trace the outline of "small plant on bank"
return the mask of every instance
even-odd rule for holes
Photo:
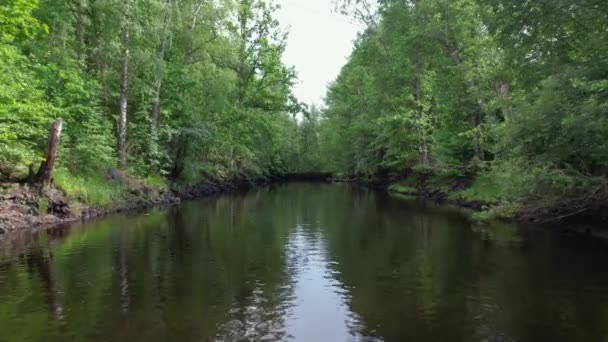
[[[49,203],[48,199],[44,197],[41,197],[38,201],[38,206],[37,208],[39,217],[40,216],[42,216],[48,213],[48,210],[50,206]]]

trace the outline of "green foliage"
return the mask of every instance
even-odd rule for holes
[[[449,191],[448,184],[473,183],[470,188],[452,195],[470,200],[498,203],[483,215],[511,216],[530,209],[551,208],[578,211],[606,200],[608,193],[602,186],[608,179],[608,34],[606,28],[608,15],[595,0],[524,1],[518,0],[424,0],[407,3],[389,0],[379,2],[378,12],[366,20],[368,28],[359,38],[350,59],[328,91],[326,108],[320,131],[321,150],[328,169],[340,172],[363,175],[407,172],[425,180],[427,185]],[[342,8],[347,13],[363,13],[356,10],[361,1],[345,1]]]
[[[99,88],[95,80],[88,80],[80,64],[66,51],[58,47],[49,49],[43,42],[49,38],[44,34],[47,26],[32,15],[38,4],[37,1],[10,1],[2,9],[0,20],[2,31],[10,33],[0,43],[0,57],[4,62],[0,67],[0,142],[0,154],[3,162],[14,164],[39,163],[47,138],[48,123],[53,119],[60,116],[65,120],[65,131],[60,159],[71,169],[75,171],[89,170],[107,166],[113,163],[111,125],[104,121],[100,108],[96,105]]]
[[[46,145],[49,123],[60,116],[65,121],[58,162],[62,170],[55,179],[68,193],[88,203],[109,204],[122,189],[101,190],[106,181],[85,175],[98,175],[117,164],[118,117],[126,117],[127,172],[162,187],[159,176],[194,183],[207,178],[263,176],[287,172],[325,171],[367,177],[390,174],[412,174],[436,188],[446,190],[449,183],[474,184],[459,196],[500,203],[510,214],[525,207],[564,206],[563,198],[576,199],[576,208],[608,198],[606,187],[608,176],[608,15],[595,0],[423,0],[406,2],[393,0],[378,1],[377,12],[362,16],[363,1],[343,1],[342,12],[355,14],[368,25],[358,38],[350,58],[328,90],[325,108],[308,108],[296,100],[291,91],[296,79],[294,69],[281,62],[287,39],[275,18],[276,4],[263,0],[214,1],[178,0],[6,0],[0,6],[0,169],[5,177],[40,163]],[[126,113],[118,107],[121,98],[126,105]]]
[[[478,176],[475,180],[472,185],[463,191],[455,193],[454,196],[463,198],[468,201],[496,202],[500,200],[503,193],[505,184],[501,184],[499,179],[497,177],[497,171],[492,173],[485,173]],[[500,170],[501,176],[511,177],[515,175],[509,173],[510,171]]]
[[[0,6],[0,41],[8,43],[18,40],[22,41],[32,38],[42,31],[46,31],[47,27],[39,22],[37,19],[32,16],[32,12],[38,7],[39,0],[5,0]]]
[[[157,175],[150,175],[145,179],[145,183],[150,186],[154,188],[163,189],[169,189],[169,185],[168,185],[166,180],[162,177]]]
[[[270,1],[252,0],[229,1],[167,0],[81,0],[77,1],[25,0],[9,0],[0,4],[0,162],[3,172],[26,169],[29,164],[38,165],[43,156],[50,122],[59,117],[64,119],[58,162],[63,170],[56,178],[57,183],[69,193],[88,203],[109,204],[120,189],[99,190],[105,182],[85,175],[99,174],[117,164],[119,98],[124,97],[126,101],[128,171],[135,176],[149,177],[150,182],[161,186],[158,176],[174,178],[192,183],[210,176],[254,176],[295,170],[300,141],[292,134],[299,129],[291,116],[304,108],[290,92],[296,78],[293,69],[282,62],[286,39],[274,16],[277,6]]]
[[[519,108],[521,113],[511,122],[500,129],[503,138],[498,146],[499,152],[505,155],[514,155],[553,164],[559,168],[580,170],[592,175],[606,174],[608,170],[608,146],[605,141],[608,131],[608,88],[605,81],[594,81],[578,78],[575,73],[563,71],[563,74],[552,76],[540,82],[540,86],[529,103],[522,103]]]
[[[0,85],[0,162],[7,163],[31,163],[39,160],[35,150],[39,149],[44,140],[45,125],[49,122],[49,113],[53,108],[46,100],[44,94],[36,77],[36,70],[40,67],[28,58],[16,47],[0,40]]]

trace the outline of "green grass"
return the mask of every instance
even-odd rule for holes
[[[472,186],[456,194],[468,201],[472,201],[495,202],[499,201],[502,190],[499,184],[495,181],[488,175],[482,175],[475,180]]]
[[[415,195],[418,193],[417,189],[410,186],[399,184],[391,184],[388,189],[390,192],[407,195]]]
[[[169,189],[169,185],[163,177],[156,175],[150,175],[152,176],[148,176],[145,180],[146,184],[151,187],[161,189]]]
[[[56,187],[62,191],[71,199],[80,201],[90,206],[106,208],[114,206],[121,201],[123,195],[127,187],[119,182],[107,180],[99,175],[74,175],[64,170],[57,170],[54,177],[54,183]]]

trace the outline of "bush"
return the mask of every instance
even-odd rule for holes
[[[169,186],[164,178],[158,175],[149,175],[145,180],[146,184],[151,187],[161,189],[167,189],[170,187]]]
[[[471,187],[461,193],[463,198],[471,200],[481,200],[497,203],[476,216],[481,219],[500,218],[508,218],[516,216],[538,216],[537,212],[550,213],[552,208],[558,209],[556,213],[580,210],[591,204],[599,198],[606,198],[604,177],[591,177],[580,173],[572,169],[558,168],[555,164],[528,161],[521,159],[510,159],[495,163],[488,172],[478,177]]]
[[[492,173],[486,173],[488,174],[483,174],[476,178],[472,185],[468,188],[456,194],[468,201],[474,201],[495,202],[500,200],[503,189],[496,179]]]

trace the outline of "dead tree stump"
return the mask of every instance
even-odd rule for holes
[[[37,183],[44,186],[52,183],[52,177],[55,163],[57,155],[57,151],[59,144],[63,121],[62,119],[57,119],[52,124],[49,132],[49,136],[46,153],[45,159],[42,163],[35,178],[35,183]]]

